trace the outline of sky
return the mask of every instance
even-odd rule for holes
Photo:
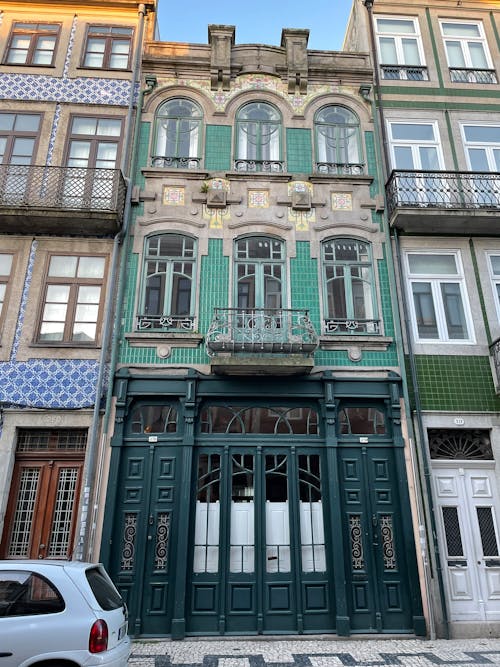
[[[308,49],[333,50],[340,50],[352,2],[348,0],[219,0],[212,2],[205,0],[188,0],[185,5],[182,0],[158,0],[158,22],[161,41],[190,42],[208,44],[208,24],[236,25],[235,44],[265,44],[279,46],[281,41],[282,28],[306,28],[310,31],[308,45]]]

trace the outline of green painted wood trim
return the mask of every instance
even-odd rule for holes
[[[473,239],[469,239],[469,244],[477,287],[479,295],[480,302],[484,325],[487,337],[488,345],[491,345],[492,341],[492,338],[487,316],[487,311],[485,306],[484,295],[480,278],[480,273],[478,267],[477,258]]]
[[[455,143],[453,135],[451,123],[448,110],[445,110],[445,116],[447,128],[449,143],[451,148],[452,156],[454,167],[454,171],[459,171],[459,167],[457,157]]]
[[[427,6],[426,11],[426,17],[428,25],[429,33],[431,41],[433,55],[437,70],[438,80],[440,89],[443,89],[444,85],[441,67],[437,48],[436,41],[431,18],[430,14],[430,10]]]

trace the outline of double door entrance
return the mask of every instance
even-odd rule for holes
[[[398,482],[404,472],[397,469],[395,452],[390,448],[336,448],[272,443],[244,445],[225,444],[184,448],[178,445],[131,443],[121,449],[117,503],[114,515],[109,568],[129,606],[131,631],[138,635],[176,635],[180,626],[185,634],[227,634],[348,632],[418,632],[414,618],[419,615],[419,596],[412,551],[408,549],[409,532],[405,538]]]

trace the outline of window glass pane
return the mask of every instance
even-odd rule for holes
[[[446,40],[446,45],[448,58],[450,67],[463,68],[466,66],[465,57],[463,52],[461,43],[457,41]]]
[[[420,283],[414,282],[412,284],[413,298],[415,310],[417,328],[419,337],[425,339],[434,339],[439,337],[431,284],[422,282]]]
[[[420,163],[421,169],[429,171],[438,170],[440,169],[439,158],[437,148],[433,146],[429,147],[423,146],[425,147],[419,147]]]
[[[121,119],[102,119],[98,119],[97,126],[97,134],[101,136],[119,136],[121,131]]]
[[[383,37],[379,38],[381,58],[382,63],[389,64],[396,64],[398,60],[396,48],[395,39],[391,37]]]
[[[477,43],[469,43],[469,48],[471,59],[471,64],[473,68],[484,69],[488,69],[488,64],[485,53],[484,49],[483,44],[475,42]]]
[[[7,254],[0,254],[0,276],[9,276],[11,271],[13,259],[13,255]]]
[[[16,131],[25,132],[37,132],[39,128],[40,120],[40,115],[28,114],[17,114],[16,116],[14,128]]]
[[[66,304],[69,297],[70,287],[66,285],[50,285],[47,287],[46,298],[46,302],[54,304],[59,303]],[[56,306],[51,312],[55,312],[55,308],[59,308]]]
[[[413,274],[458,274],[456,263],[456,257],[451,254],[440,255],[436,254],[418,254],[412,253],[408,255],[410,271]]]
[[[441,288],[442,296],[449,339],[464,339],[468,338],[468,334],[461,294],[460,285],[457,283],[442,283]]]
[[[96,118],[81,117],[73,118],[72,127],[72,133],[75,134],[92,135],[96,134],[97,122]]]
[[[496,276],[500,276],[500,255],[493,255],[495,256],[490,256],[490,260],[493,274]]]
[[[74,277],[76,273],[77,262],[78,258],[73,256],[52,256],[50,260],[49,269],[49,276],[56,277]]]
[[[43,322],[41,326],[39,339],[42,341],[62,341],[64,333],[64,323],[55,323]]]
[[[101,288],[98,286],[89,286],[80,286],[78,290],[78,304],[99,304],[100,298]]]
[[[480,37],[480,30],[478,24],[468,23],[454,23],[443,22],[442,25],[443,34],[447,36],[474,37]]]
[[[478,172],[489,171],[490,168],[487,154],[486,149],[479,148],[475,149],[471,148],[468,148],[468,153],[470,164],[471,169]]]
[[[491,126],[487,125],[481,126],[464,125],[464,132],[466,140],[471,142],[496,143],[500,143],[500,126]]]
[[[404,58],[404,64],[409,65],[421,65],[420,59],[417,41],[416,39],[402,38],[402,43]]]
[[[91,342],[95,341],[96,337],[96,324],[90,322],[86,323],[76,320],[73,329],[72,340],[80,342]]]
[[[382,33],[398,33],[415,34],[415,29],[414,24],[412,20],[399,19],[385,18],[378,18],[377,23],[378,31]]]
[[[5,130],[9,131],[13,129],[16,118],[15,114],[4,113],[0,113],[0,130],[6,131]]]
[[[407,146],[394,146],[394,150],[395,166],[398,169],[407,170],[411,170],[415,169],[415,164],[413,154],[411,147]]]
[[[102,278],[104,275],[105,261],[106,261],[104,257],[80,257],[78,267],[78,276],[84,278]]]
[[[394,140],[426,141],[435,141],[434,128],[432,124],[418,124],[396,123],[391,123],[392,135]]]

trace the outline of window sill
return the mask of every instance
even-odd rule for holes
[[[362,356],[363,351],[386,351],[393,342],[393,338],[391,337],[372,335],[347,335],[322,335],[319,339],[319,345],[320,349],[328,351],[347,350],[350,361],[360,361]]]
[[[125,338],[131,347],[143,347],[150,348],[157,347],[157,352],[160,357],[166,357],[170,356],[172,348],[197,348],[203,340],[203,336],[198,333],[174,332],[164,331],[144,333],[140,332],[126,333]]]
[[[82,70],[94,72],[108,72],[115,73],[117,72],[130,73],[133,71],[129,68],[114,68],[100,67],[96,67],[84,66],[82,65],[76,68],[78,70]]]

